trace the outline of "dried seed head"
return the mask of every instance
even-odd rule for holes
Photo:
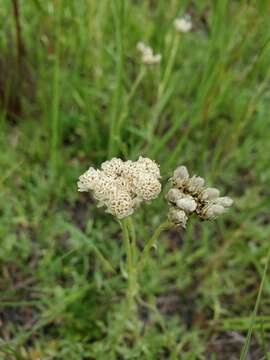
[[[98,170],[93,169],[95,168],[90,167],[86,172],[79,177],[79,181],[77,183],[79,192],[83,192],[87,191],[92,190],[94,189],[96,185],[99,180],[100,176],[100,171]]]
[[[148,158],[147,158],[140,156],[136,163],[139,169],[141,169],[149,173],[158,179],[162,176],[160,176],[160,171],[159,167],[156,162]]]
[[[92,191],[94,199],[98,201],[98,207],[106,206],[108,212],[119,218],[128,216],[144,201],[149,201],[157,197],[161,190],[161,185],[158,180],[160,176],[159,166],[153,161],[147,158],[140,157],[137,162],[128,161],[124,162],[120,159],[116,158],[106,161],[101,165],[102,171],[91,168],[78,179],[78,191]]]
[[[180,226],[185,229],[187,221],[187,216],[184,211],[180,210],[172,209],[170,209],[168,216],[169,220],[171,221],[174,226]]]
[[[135,177],[138,171],[138,169],[137,162],[134,162],[130,160],[126,160],[123,165],[122,174],[125,178],[132,179]]]
[[[116,178],[116,177],[121,175],[122,174],[123,166],[123,161],[119,158],[113,158],[110,160],[106,161],[101,164],[101,167],[105,174],[112,177]]]
[[[114,182],[115,184],[119,190],[125,190],[129,192],[133,191],[132,190],[133,183],[131,179],[121,176],[114,180]]]
[[[104,202],[108,200],[112,195],[112,194],[116,194],[118,191],[118,189],[113,179],[109,177],[103,173],[95,187],[93,191],[93,195],[96,200],[103,203]]]
[[[180,209],[184,211],[185,211],[185,213],[189,214],[193,213],[196,209],[197,208],[197,204],[195,200],[190,196],[187,196],[183,198],[176,201],[176,206]]]
[[[108,212],[120,219],[121,219],[130,215],[133,213],[133,202],[131,197],[127,191],[121,190],[111,196],[106,204],[107,206],[107,212]]]
[[[187,15],[186,17],[180,18],[175,19],[174,22],[174,26],[176,30],[176,31],[180,32],[185,33],[189,32],[192,28],[192,23],[189,17]]]
[[[155,199],[159,194],[161,190],[161,185],[159,181],[152,175],[146,172],[140,172],[133,182],[133,190],[136,195],[140,198],[146,201],[149,201]]]

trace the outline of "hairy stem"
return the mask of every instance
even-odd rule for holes
[[[128,283],[127,295],[128,305],[128,312],[132,312],[135,308],[135,304],[134,299],[136,295],[138,289],[137,282],[137,276],[136,269],[134,265],[132,246],[131,245],[129,231],[129,221],[128,219],[125,219],[121,220],[121,225],[123,233],[123,241],[126,254],[127,258]]]

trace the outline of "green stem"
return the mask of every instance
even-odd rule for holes
[[[128,281],[127,297],[128,301],[128,312],[132,312],[134,309],[134,299],[137,292],[137,282],[136,269],[133,265],[132,249],[130,241],[129,233],[129,229],[128,225],[129,221],[128,219],[124,219],[122,220],[121,221],[121,225],[123,233],[123,240],[126,254],[127,258]]]
[[[171,50],[167,65],[165,70],[163,78],[158,90],[159,92],[159,98],[161,98],[168,83],[169,82],[173,67],[174,66],[177,53],[179,45],[179,34],[175,34],[173,41]]]
[[[166,98],[167,96],[166,91],[171,76],[177,53],[179,45],[179,34],[176,34],[173,39],[172,45],[168,61],[166,66],[165,71],[159,86],[158,89],[157,100],[153,110],[153,115],[152,119],[149,124],[148,133],[148,140],[150,143],[150,141],[155,130],[157,125],[159,116],[163,109],[166,103]]]
[[[129,105],[135,94],[139,86],[145,75],[145,67],[142,67],[130,90],[129,94],[127,96],[124,104],[122,113],[119,118],[118,125],[118,131],[120,132],[121,128],[122,129],[124,121],[128,116],[129,112]]]
[[[137,268],[138,272],[142,271],[145,261],[148,256],[151,249],[162,232],[170,228],[171,227],[171,223],[167,220],[166,220],[156,229],[153,235],[147,242],[142,252],[141,258],[140,260]]]
[[[127,105],[129,104],[135,94],[138,87],[143,79],[145,75],[146,71],[145,66],[141,67],[140,72],[139,72],[137,77],[134,82],[128,95],[126,101]]]
[[[129,233],[130,233],[131,243],[132,258],[133,262],[133,266],[136,266],[137,256],[136,236],[135,228],[131,217],[129,217],[127,218]]]

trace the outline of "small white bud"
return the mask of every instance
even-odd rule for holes
[[[192,28],[192,23],[188,17],[186,16],[187,17],[179,18],[175,19],[174,24],[174,28],[175,26],[176,31],[180,32],[185,33],[189,32]]]
[[[176,226],[180,226],[184,228],[186,227],[186,223],[188,218],[184,211],[181,210],[171,209],[168,216],[170,221]]]
[[[180,199],[176,201],[176,206],[180,209],[184,211],[189,214],[195,211],[197,207],[197,204],[195,200],[191,198],[187,197]]]
[[[154,54],[153,49],[142,42],[139,42],[137,45],[137,50],[141,52],[142,56],[142,62],[147,65],[155,65],[160,63],[162,57],[161,54]]]
[[[220,215],[221,215],[225,212],[225,208],[222,205],[214,204],[210,206],[209,206],[206,210],[204,214],[204,218],[209,220],[214,219]]]
[[[174,178],[178,178],[185,181],[188,180],[189,176],[189,174],[187,168],[184,166],[179,166],[181,167],[177,167],[174,171],[173,176]]]
[[[187,187],[189,192],[190,191],[192,193],[197,193],[202,192],[205,181],[202,177],[193,176],[188,182]]]
[[[160,63],[161,61],[161,54],[157,54],[155,55],[150,53],[147,53],[143,54],[142,60],[144,64],[149,65],[156,65]]]
[[[176,201],[182,198],[184,194],[178,189],[174,188],[171,188],[168,192],[166,196],[166,198],[169,202],[174,203],[176,203]]]
[[[229,197],[219,197],[213,202],[216,204],[221,205],[225,208],[229,208],[233,204],[233,200]]]
[[[140,41],[139,43],[138,41],[136,48],[137,46],[137,50],[143,53],[143,52],[147,51],[147,47],[144,43]]]
[[[202,192],[201,197],[201,199],[204,201],[209,201],[214,200],[219,197],[220,193],[220,191],[218,189],[214,188],[207,188]]]

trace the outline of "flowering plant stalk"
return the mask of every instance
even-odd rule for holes
[[[161,190],[160,171],[157,163],[149,159],[140,156],[136,162],[114,158],[101,164],[101,171],[90,167],[78,180],[78,190],[82,192],[91,192],[99,207],[105,207],[107,212],[116,217],[121,226],[126,257],[127,278],[128,278],[127,294],[128,314],[134,314],[136,310],[135,299],[139,292],[138,276],[143,270],[146,261],[150,254],[150,250],[154,246],[162,232],[173,227],[185,228],[189,217],[193,214],[202,220],[212,220],[223,214],[234,202],[228,197],[220,197],[220,191],[215,188],[205,187],[205,182],[203,178],[198,176],[190,176],[186,166],[181,166],[175,169],[172,176],[169,180],[170,187],[165,197],[167,201],[168,209],[167,219],[159,225],[144,245],[140,254],[136,242],[136,234],[131,215],[144,203],[149,203],[160,195]]]

